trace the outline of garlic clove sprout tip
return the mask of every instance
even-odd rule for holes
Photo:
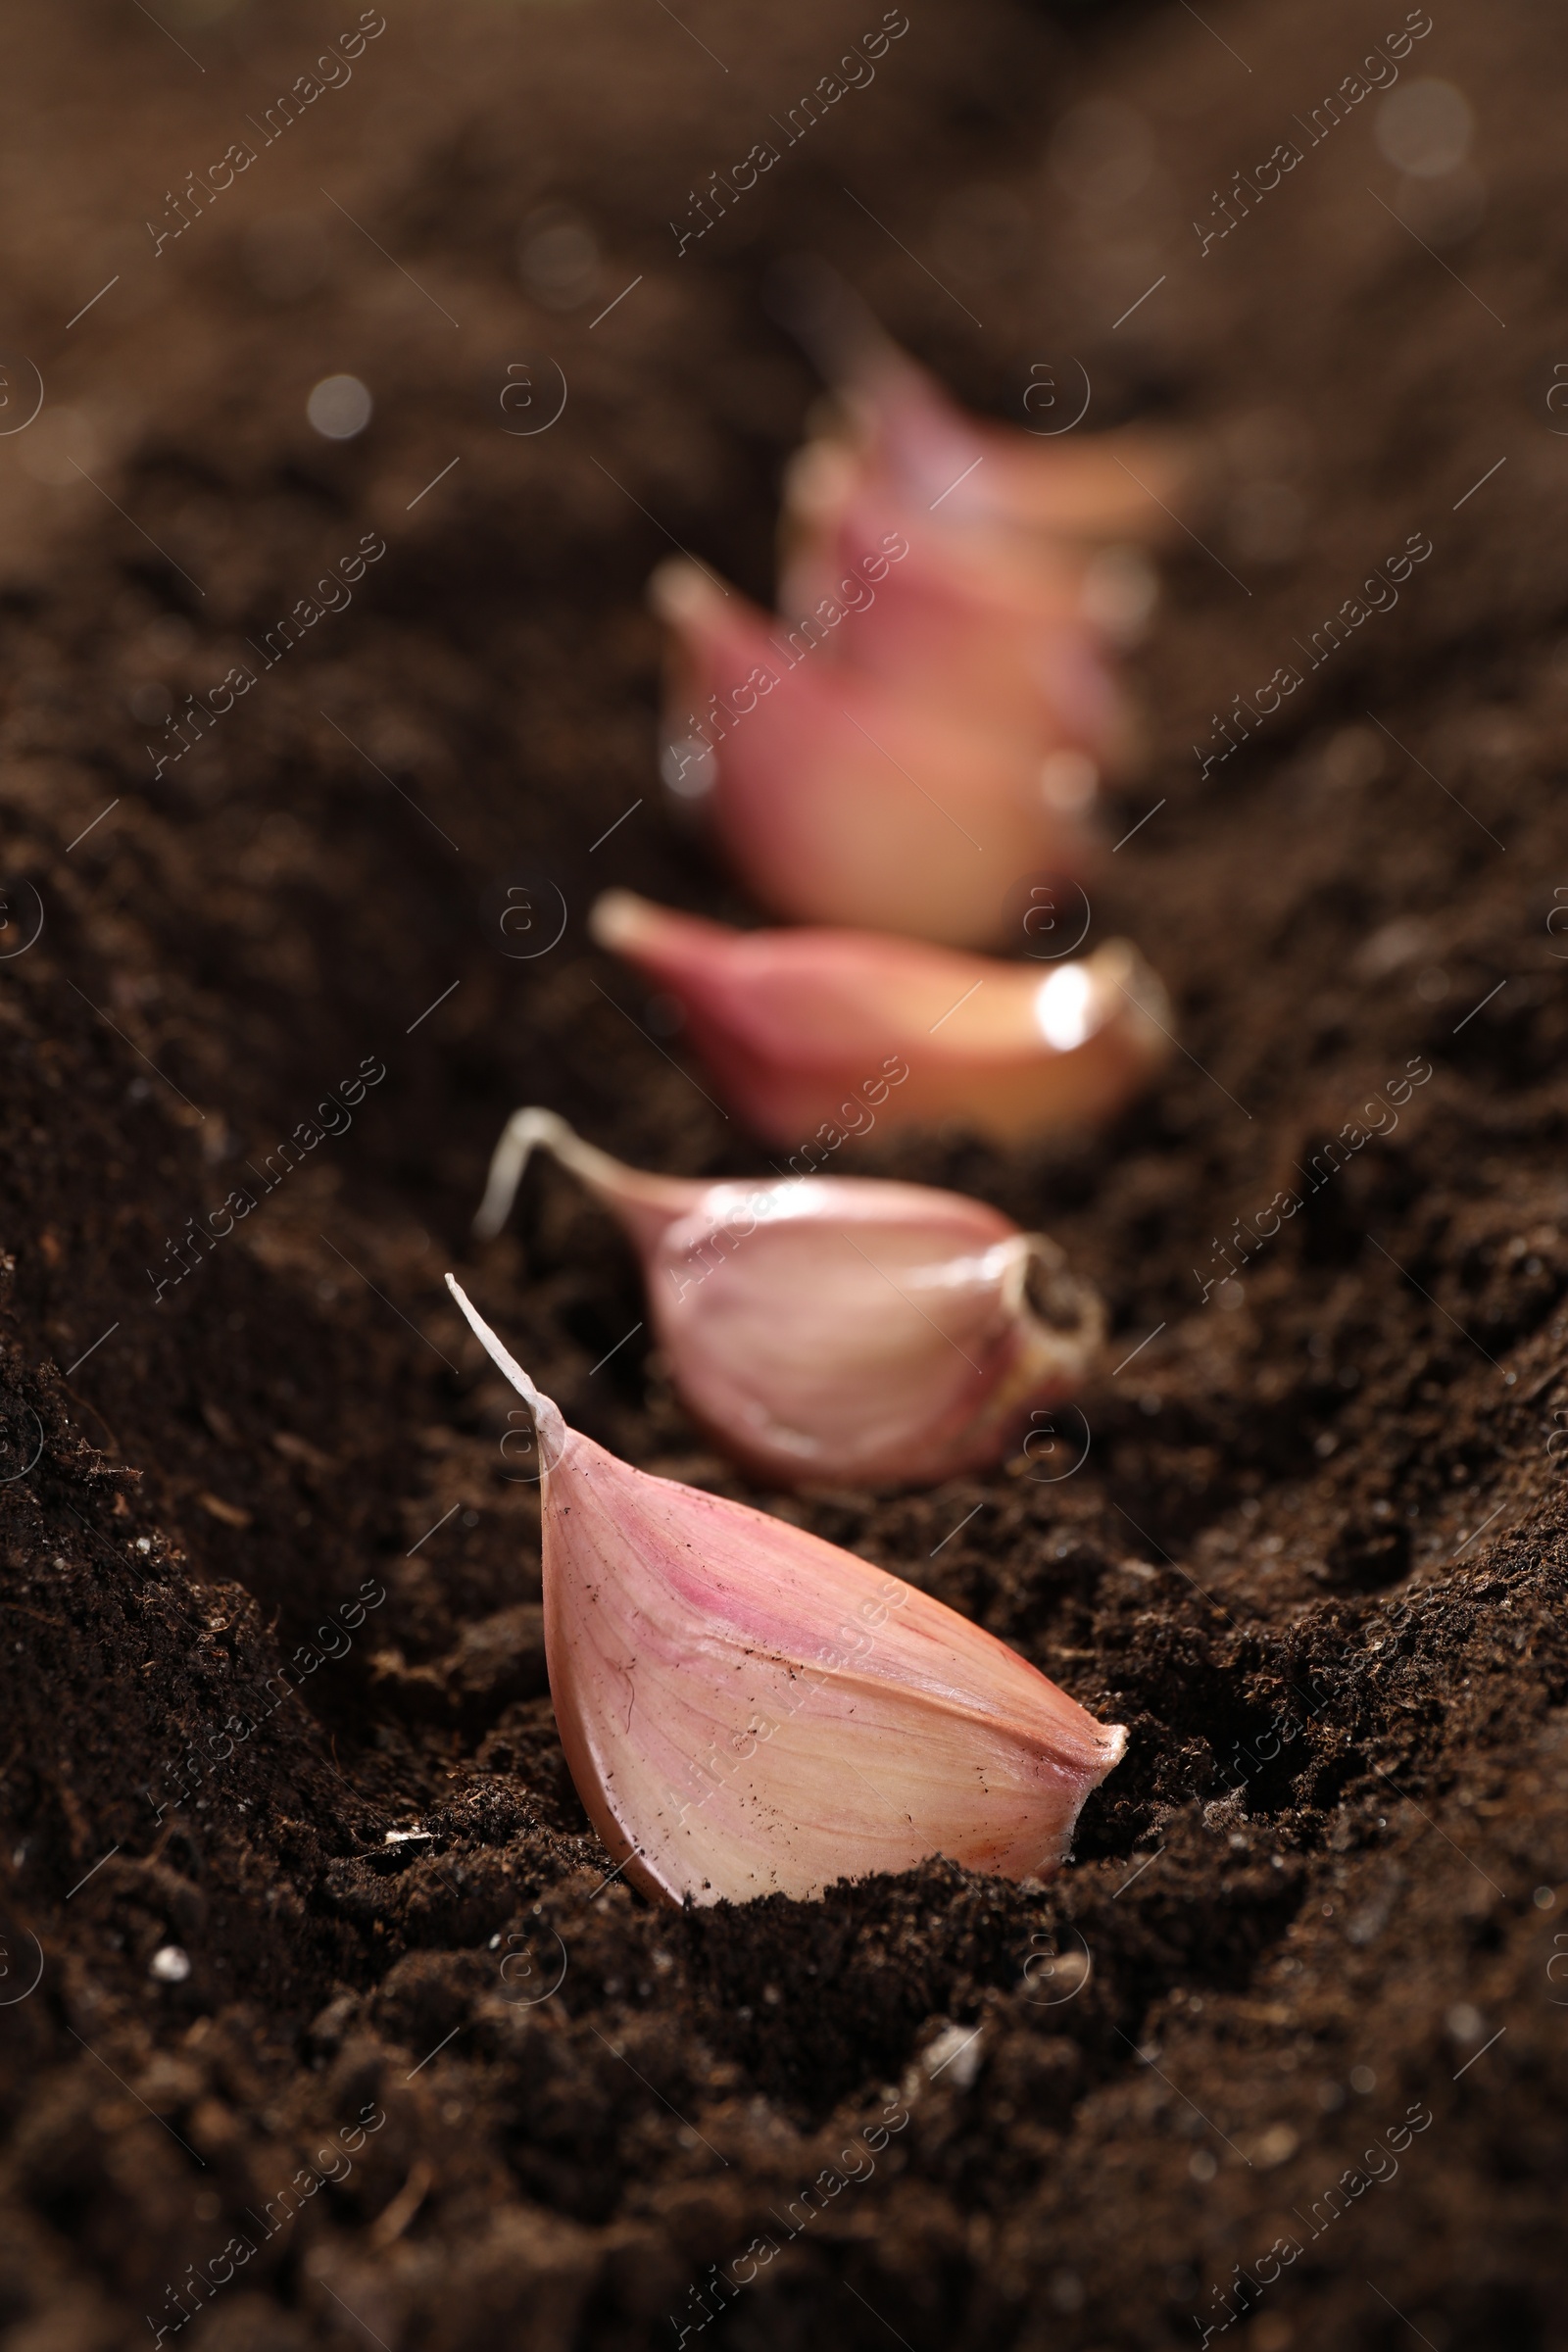
[[[698,564],[689,558],[668,558],[654,570],[647,584],[647,597],[650,608],[659,618],[673,626],[685,621],[694,621],[711,604],[714,592]]]
[[[602,894],[594,903],[588,915],[588,930],[595,944],[612,953],[629,953],[646,940],[650,926],[647,917],[648,903],[631,891],[612,889]]]
[[[569,1434],[556,1402],[542,1393],[474,1307],[451,1271],[446,1272],[445,1281],[464,1317],[498,1369],[532,1408],[543,1462],[548,1470],[564,1454]]]

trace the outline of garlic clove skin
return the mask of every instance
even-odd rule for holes
[[[568,1427],[447,1276],[454,1296],[483,1347],[535,1411],[544,1469],[542,1534],[546,1650],[557,1720],[576,1788],[615,1866],[647,1893],[676,1904],[817,1896],[834,1881],[904,1870],[934,1855],[1013,1878],[1050,1876],[1065,1859],[1081,1803],[1125,1752],[1125,1727],[1102,1725],[1014,1651],[928,1595],[813,1536],[752,1508],[637,1471]]]
[[[1077,876],[1092,860],[1091,838],[1079,812],[1051,795],[1052,766],[1066,756],[1095,782],[1093,762],[1060,732],[1054,751],[1041,735],[992,732],[980,712],[932,703],[825,658],[820,647],[791,662],[781,630],[736,596],[724,597],[693,565],[670,564],[654,576],[655,603],[676,633],[678,650],[666,727],[665,779],[676,794],[700,803],[739,875],[771,911],[795,920],[886,929],[962,945],[992,945],[1001,934],[1009,883],[1033,869]],[[1063,681],[1082,710],[1093,711],[1093,689],[1087,676]],[[714,740],[707,749],[693,725]]]
[[[510,1122],[494,1158],[481,1232],[499,1231],[528,1149],[542,1141],[623,1221],[643,1259],[651,1321],[683,1403],[720,1446],[756,1474],[776,1483],[930,1484],[1003,1459],[1034,1411],[1080,1388],[1103,1343],[1104,1309],[1090,1286],[1068,1279],[1057,1247],[967,1197],[915,1185],[841,1176],[685,1184],[644,1178],[582,1142],[553,1113],[525,1109]],[[642,1188],[651,1182],[688,1196],[684,1211],[650,1219]],[[1037,1316],[1027,1291],[1032,1270],[1048,1277],[1054,1322]]]
[[[825,1156],[867,1131],[868,1104],[883,1132],[955,1121],[1002,1142],[1080,1129],[1113,1117],[1149,1084],[1172,1045],[1169,1003],[1160,982],[1128,943],[1113,940],[1083,960],[1047,964],[995,961],[872,933],[818,929],[738,932],[615,890],[599,899],[590,914],[595,942],[638,965],[681,1001],[694,1041],[729,1099],[759,1135],[779,1146]]]

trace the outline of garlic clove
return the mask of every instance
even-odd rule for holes
[[[1002,935],[1008,886],[1029,870],[1080,874],[1090,858],[1090,838],[1079,816],[1051,797],[1047,767],[1065,754],[1094,770],[1062,732],[1053,746],[1039,735],[998,733],[960,707],[936,704],[814,655],[792,653],[764,615],[714,589],[694,565],[672,564],[654,576],[655,603],[677,633],[677,692],[670,700],[664,773],[675,793],[700,800],[739,875],[771,911],[798,920],[883,928],[957,944],[990,945]],[[1061,681],[1089,711],[1095,699],[1086,675]]]
[[[1130,727],[1102,632],[1086,616],[1091,572],[1079,552],[1037,554],[1019,534],[985,523],[943,527],[863,479],[847,452],[818,442],[799,455],[785,496],[799,521],[788,540],[779,600],[783,612],[805,616],[789,625],[788,645],[812,643],[813,659],[847,665],[929,697],[937,681],[961,681],[964,700],[992,732],[1015,733],[1046,747],[1076,743],[1107,766],[1125,764]]]
[[[968,520],[990,521],[1056,541],[1161,540],[1179,526],[1174,509],[1192,496],[1199,472],[1192,443],[1176,435],[1141,428],[1079,433],[1070,420],[1079,386],[1066,369],[1058,381],[1032,383],[1023,407],[1040,415],[1047,429],[1002,426],[968,416],[934,375],[893,341],[864,303],[829,266],[802,261],[776,286],[776,313],[835,390],[831,417],[819,438],[845,447],[867,478],[878,476],[919,511],[939,514],[948,527]],[[1082,391],[1085,413],[1093,392],[1085,374]]]
[[[780,601],[783,611],[811,611],[820,597],[841,592],[843,572],[863,573],[868,610],[899,596],[912,580],[927,594],[944,584],[952,598],[1024,611],[1042,625],[1080,620],[1090,552],[1070,541],[1040,540],[979,515],[952,521],[903,497],[885,474],[872,470],[851,443],[824,435],[805,444],[793,455],[785,470],[780,522]],[[842,633],[835,643],[848,646],[867,634],[863,627]]]
[[[775,1483],[930,1484],[1003,1458],[1035,1409],[1057,1401],[1083,1383],[1103,1340],[1104,1312],[1096,1293],[1066,1276],[1057,1247],[970,1198],[922,1186],[851,1177],[684,1183],[644,1177],[587,1145],[550,1111],[516,1112],[498,1146],[476,1232],[499,1231],[530,1149],[543,1142],[625,1223],[644,1262],[651,1321],[683,1403],[725,1450]],[[648,1216],[649,1184],[685,1196],[683,1210]],[[1027,1292],[1031,1272],[1043,1275],[1054,1321],[1038,1316]]]
[[[1082,1801],[1125,1752],[1125,1727],[1101,1724],[1014,1651],[920,1591],[768,1514],[634,1469],[568,1427],[447,1276],[453,1295],[487,1352],[533,1408],[545,1469],[541,1501],[545,1636],[552,1695],[566,1759],[579,1794],[615,1866],[650,1895],[702,1905],[780,1894],[808,1899],[838,1880],[903,1870],[939,1853],[974,1870],[1044,1878],[1064,1861]]]
[[[1058,539],[1164,541],[1179,527],[1174,512],[1193,492],[1193,453],[1175,436],[1142,427],[1045,436],[973,418],[953,402],[938,380],[889,341],[863,352],[839,387],[844,435],[869,473],[881,473],[916,507],[939,512],[952,523],[980,518]]]
[[[827,929],[737,931],[612,890],[595,903],[589,928],[597,943],[635,963],[681,1001],[694,1041],[728,1096],[760,1136],[823,1157],[864,1132],[867,1105],[884,1131],[956,1120],[1001,1141],[1075,1129],[1110,1118],[1145,1088],[1170,1050],[1170,1006],[1160,982],[1128,943],[1113,940],[1085,959],[1041,965],[986,959],[879,934]]]

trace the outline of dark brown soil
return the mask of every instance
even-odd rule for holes
[[[997,0],[932,15],[684,257],[669,228],[880,13],[874,8],[396,0],[353,70],[155,255],[150,231],[354,12],[67,0],[6,34],[7,410],[44,409],[0,443],[0,797],[5,883],[0,1667],[0,2348],[111,2352],[182,2332],[197,2352],[676,2346],[766,2347],[1166,2347],[1227,2321],[1254,2352],[1568,2344],[1561,2185],[1568,2147],[1568,1532],[1558,1480],[1568,1399],[1563,757],[1568,644],[1554,381],[1568,270],[1559,141],[1568,72],[1556,16],[1524,0],[1437,18],[1401,70],[1461,86],[1477,117],[1469,177],[1402,182],[1375,144],[1376,95],[1314,146],[1293,128],[1402,17],[1339,1],[1054,18]],[[662,1913],[614,1883],[564,1772],[541,1668],[535,1490],[514,1476],[508,1405],[440,1288],[454,1264],[571,1419],[638,1463],[744,1494],[685,1421],[641,1336],[637,1271],[606,1220],[543,1169],[507,1237],[477,1253],[466,1237],[491,1141],[515,1103],[548,1102],[624,1156],[681,1171],[755,1169],[760,1152],[710,1109],[635,979],[586,946],[585,909],[606,883],[745,919],[746,906],[661,812],[651,763],[659,645],[640,589],[673,540],[766,595],[778,477],[815,388],[768,311],[769,270],[794,252],[825,253],[971,402],[1018,421],[1032,364],[1089,370],[1093,425],[1137,416],[1187,425],[1210,470],[1140,668],[1151,753],[1094,899],[1095,937],[1132,935],[1171,985],[1185,1049],[1151,1101],[1096,1146],[1006,1155],[947,1136],[886,1153],[888,1170],[965,1187],[1058,1237],[1108,1293],[1120,1340],[1071,1477],[1020,1463],[927,1494],[759,1498],[930,1588],[1014,1643],[1133,1739],[1049,1890],[932,1868],[805,1904]],[[185,758],[153,774],[166,710],[209,690],[365,536],[387,552]],[[518,229],[552,204],[591,222],[600,261],[554,311],[518,275]],[[1314,669],[1294,652],[1413,533],[1432,542],[1399,597]],[[369,430],[332,444],[305,422],[311,385],[345,370],[375,394]],[[526,437],[500,393],[529,353],[564,372],[564,415]],[[1206,253],[1220,193],[1292,136],[1304,160]],[[535,961],[509,959],[496,914],[520,878],[566,927]],[[357,1073],[385,1072],[270,1192],[266,1156]],[[1222,765],[1215,720],[1293,662],[1304,684]],[[241,1185],[259,1204],[219,1243],[173,1248]],[[1288,1188],[1304,1203],[1266,1243],[1254,1228]]]

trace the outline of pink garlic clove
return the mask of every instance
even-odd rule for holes
[[[780,518],[780,563],[786,610],[807,610],[834,585],[833,571],[888,557],[888,572],[873,575],[892,586],[910,562],[886,544],[898,535],[925,561],[954,568],[967,591],[1039,607],[1044,618],[1078,618],[1091,552],[1070,539],[1042,538],[997,522],[984,513],[952,515],[945,506],[933,511],[902,494],[897,481],[869,462],[863,449],[841,433],[823,431],[795,451],[784,471]]]
[[[1192,455],[1174,435],[1141,427],[1045,436],[973,418],[953,402],[938,380],[889,341],[865,350],[839,388],[846,436],[869,474],[880,473],[916,507],[942,513],[951,522],[983,519],[1060,540],[1163,542],[1179,527],[1173,512],[1192,491]]]
[[[982,710],[933,703],[789,644],[780,624],[712,587],[695,565],[671,564],[655,575],[656,606],[678,633],[680,693],[670,698],[664,774],[674,793],[703,806],[741,878],[772,911],[799,920],[883,928],[957,944],[992,944],[1003,934],[1008,886],[1030,871],[1082,872],[1091,847],[1077,812],[1095,792],[1095,765],[1062,737],[1052,754],[1041,738],[992,732]]]
[[[930,1484],[1003,1458],[1035,1409],[1057,1401],[1083,1383],[1102,1343],[1105,1316],[1096,1293],[1063,1274],[1061,1251],[975,1200],[921,1186],[841,1176],[702,1183],[644,1177],[584,1143],[552,1112],[528,1108],[514,1115],[496,1151],[476,1231],[486,1237],[501,1229],[530,1151],[543,1142],[626,1226],[644,1263],[651,1321],[683,1402],[722,1447],[758,1474],[778,1483]],[[1037,1316],[1027,1290],[1032,1273],[1041,1276],[1054,1322]]]
[[[1106,766],[1126,764],[1130,726],[1101,630],[1086,616],[1095,580],[1078,552],[1039,552],[1018,534],[984,523],[947,527],[866,481],[847,450],[820,441],[799,454],[786,488],[786,512],[794,516],[778,599],[784,613],[803,616],[789,624],[788,645],[812,644],[813,659],[835,661],[925,697],[951,678],[990,731],[1019,734],[1049,749],[1075,744]]]
[[[956,1120],[1003,1142],[1092,1125],[1115,1115],[1148,1085],[1172,1044],[1164,988],[1128,943],[1111,941],[1084,960],[1048,964],[996,961],[871,933],[824,929],[737,932],[614,890],[595,903],[589,926],[596,943],[631,960],[681,1001],[694,1041],[731,1101],[762,1138],[807,1154],[806,1168],[865,1131],[868,1106],[885,1131]]]
[[[896,344],[846,282],[824,264],[802,263],[777,289],[777,314],[834,388],[833,415],[821,439],[847,448],[864,480],[879,479],[917,511],[938,514],[947,526],[972,521],[1002,525],[1058,543],[1163,539],[1180,525],[1172,510],[1190,497],[1197,473],[1193,446],[1175,434],[1140,428],[1079,432],[1093,390],[1074,363],[1044,382],[1033,371],[1023,407],[1040,416],[1035,428],[997,425],[964,413],[935,376]]]
[[[573,1783],[614,1865],[651,1896],[702,1905],[778,1894],[809,1899],[837,1880],[904,1870],[940,1853],[972,1870],[1045,1878],[1063,1863],[1083,1800],[1125,1752],[1126,1729],[1100,1723],[1010,1648],[920,1591],[770,1515],[634,1469],[568,1427],[447,1276],[453,1295],[489,1354],[533,1408],[543,1463],[542,1531],[545,1636],[552,1698]]]

